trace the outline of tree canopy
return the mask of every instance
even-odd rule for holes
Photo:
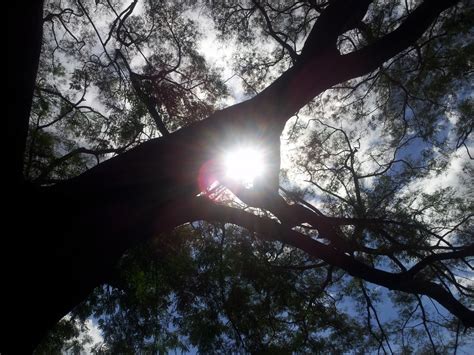
[[[266,353],[457,353],[473,346],[474,306],[473,144],[471,135],[474,124],[473,69],[474,47],[474,8],[469,1],[332,0],[328,1],[173,1],[70,0],[37,2],[26,9],[13,8],[9,17],[9,82],[12,88],[8,117],[8,197],[6,254],[4,269],[8,290],[2,313],[10,326],[1,349],[10,352],[24,350],[49,353],[67,350],[123,353],[180,351]],[[229,176],[224,157],[234,149],[244,148],[263,159],[250,169],[262,171],[246,181]],[[85,334],[93,326],[102,332],[99,341]]]

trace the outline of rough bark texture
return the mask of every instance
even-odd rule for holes
[[[10,255],[3,271],[7,273],[8,289],[4,322],[9,325],[4,347],[7,351],[14,349],[32,350],[50,327],[82,300],[97,286],[107,281],[116,262],[127,249],[159,233],[193,220],[220,220],[237,224],[273,238],[282,240],[347,271],[353,275],[395,290],[425,294],[435,299],[467,325],[473,326],[473,313],[436,284],[421,282],[402,274],[391,274],[355,261],[340,251],[292,231],[272,221],[260,219],[245,212],[214,206],[209,202],[195,197],[199,191],[198,180],[199,170],[221,147],[237,137],[267,141],[275,147],[275,173],[279,166],[279,137],[286,121],[314,97],[335,84],[369,72],[416,41],[442,10],[454,5],[455,1],[430,1],[424,3],[409,15],[400,28],[361,51],[341,56],[332,45],[352,13],[347,10],[367,9],[368,2],[334,1],[316,24],[297,63],[259,95],[250,100],[217,112],[205,120],[162,138],[153,140],[106,162],[69,181],[47,188],[41,188],[24,184],[13,190],[13,198],[7,202],[11,207],[7,215],[10,233],[7,237],[14,242],[4,250]],[[16,88],[9,124],[14,124],[15,156],[14,173],[17,181],[21,181],[18,171],[26,134],[25,130],[38,58],[41,34],[39,27],[41,12],[38,4],[26,17],[15,15],[20,24],[32,24],[29,49],[18,50],[11,54],[26,67],[24,83]],[[22,335],[22,343],[15,342],[15,333]]]

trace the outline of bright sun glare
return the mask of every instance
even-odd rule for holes
[[[227,153],[224,158],[225,173],[226,177],[242,184],[245,186],[249,187],[253,186],[254,180],[263,174],[264,170],[263,153],[258,150],[253,148],[241,147]]]

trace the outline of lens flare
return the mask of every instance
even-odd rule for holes
[[[224,157],[224,166],[226,178],[231,179],[247,187],[252,187],[256,178],[260,177],[264,172],[264,161],[262,152],[256,149],[252,148],[241,147],[227,153]]]

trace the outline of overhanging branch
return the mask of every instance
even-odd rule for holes
[[[284,73],[268,87],[251,100],[258,109],[258,114],[265,118],[273,124],[274,128],[281,131],[286,121],[315,97],[324,91],[336,84],[367,74],[376,69],[386,61],[415,43],[443,11],[455,5],[459,0],[430,0],[422,3],[418,8],[411,12],[397,29],[381,38],[372,44],[357,51],[342,56],[335,50],[331,50],[346,24],[364,15],[370,2],[366,1],[355,2],[352,8],[343,1],[335,1],[322,12],[306,41],[299,59],[295,65]]]
[[[192,208],[194,217],[205,220],[232,223],[240,226],[271,239],[280,241],[304,251],[311,255],[343,270],[353,276],[390,289],[415,294],[425,295],[435,300],[463,322],[466,327],[474,327],[474,312],[463,305],[441,286],[430,281],[413,277],[409,272],[397,273],[390,273],[367,265],[331,247],[290,229],[267,218],[262,218],[240,210],[215,204],[204,198],[197,198],[189,203],[195,206]]]
[[[346,80],[367,74],[375,70],[386,61],[408,48],[416,42],[443,11],[455,5],[460,0],[426,0],[407,16],[403,22],[397,29],[381,38],[372,44],[357,51],[342,56],[341,65],[342,73]]]

